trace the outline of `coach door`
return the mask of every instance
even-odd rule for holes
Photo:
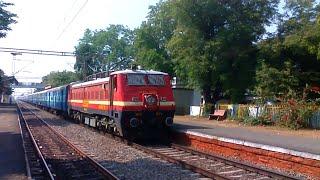
[[[111,116],[114,116],[114,105],[113,107],[114,101],[114,95],[116,90],[117,84],[117,78],[116,80],[117,76],[116,75],[112,75],[111,77],[110,75],[110,86],[109,84],[110,88],[109,90],[110,104]]]

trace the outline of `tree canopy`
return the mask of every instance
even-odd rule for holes
[[[143,22],[140,28],[136,29],[135,34],[134,46],[135,48],[135,58],[136,62],[146,68],[162,71],[169,73],[170,75],[174,75],[174,63],[170,54],[166,46],[169,41],[173,35],[174,30],[176,26],[176,22],[173,16],[172,4],[169,0],[165,2],[161,1],[155,6],[150,6],[150,11],[147,17],[147,21]]]
[[[296,79],[297,86],[293,87],[287,84],[286,89],[290,89],[297,92],[297,96],[302,97],[304,88],[314,85],[319,86],[320,84],[320,50],[319,46],[320,42],[320,38],[319,3],[313,0],[310,1],[287,1],[285,7],[287,11],[280,18],[277,32],[271,37],[259,43],[259,51],[258,60],[262,69],[265,65],[279,72],[286,72],[290,69],[291,72],[295,72],[292,78]],[[261,86],[264,82],[269,80],[267,76],[271,76],[275,79],[281,79],[281,75],[268,74],[272,72],[268,71],[264,78],[260,77],[257,81],[256,87]],[[269,88],[269,94],[281,94],[283,90]],[[289,67],[285,64],[289,62],[292,66]],[[257,73],[261,73],[259,69]]]
[[[6,37],[7,33],[7,31],[11,31],[10,24],[16,23],[15,17],[16,19],[17,15],[6,10],[6,7],[13,5],[12,3],[7,3],[1,0],[0,1],[0,38],[2,38]]]
[[[79,80],[79,75],[73,72],[69,71],[64,71],[60,72],[49,72],[51,73],[47,75],[42,78],[42,83],[44,83],[46,85],[51,85],[52,87],[56,87],[68,84],[72,82],[75,82]]]
[[[138,29],[131,30],[121,25],[111,25],[102,30],[87,30],[76,47],[77,61],[75,65],[76,71],[86,75],[105,70],[117,70],[127,68],[130,63],[141,65],[145,68],[167,72],[172,76],[176,76],[189,86],[201,90],[206,102],[215,103],[222,98],[226,98],[235,103],[243,102],[245,95],[259,96],[263,99],[278,98],[286,99],[295,96],[301,97],[305,87],[315,85],[320,86],[320,18],[319,13],[320,7],[317,0],[285,0],[283,10],[279,12],[280,0],[239,0],[235,1],[215,0],[161,0],[156,5],[150,6],[147,18]],[[266,28],[271,25],[275,25],[277,29],[274,33],[267,32]]]
[[[5,75],[3,71],[3,70],[0,69],[0,97],[2,94],[11,95],[13,91],[11,87],[10,88],[10,84],[13,84],[15,80],[14,77],[10,77]]]
[[[197,0],[171,0],[158,3],[156,7],[151,7],[147,22],[142,23],[141,28],[136,31],[137,33],[135,44],[137,48],[136,56],[138,61],[150,68],[154,68],[162,70],[172,71],[191,86],[201,89],[207,102],[214,102],[220,98],[223,94],[230,97],[232,101],[237,102],[242,100],[245,90],[252,84],[255,71],[256,60],[255,55],[256,49],[255,44],[262,36],[265,32],[265,25],[268,25],[276,11],[278,1],[247,1]]]
[[[81,74],[83,78],[94,73],[103,71],[122,70],[128,68],[130,63],[133,61],[133,31],[124,26],[120,25],[110,25],[105,29],[92,31],[88,29],[85,31],[83,38],[80,39],[79,44],[75,47],[76,51],[76,57],[75,70]]]

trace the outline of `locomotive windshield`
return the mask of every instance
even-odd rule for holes
[[[165,85],[164,76],[162,75],[149,75],[147,76],[148,78],[149,85],[161,85],[161,86]]]
[[[145,80],[144,75],[140,74],[129,74],[127,75],[128,85],[146,85],[146,84]]]
[[[128,85],[142,85],[163,86],[165,85],[164,76],[162,75],[153,75],[135,74],[127,74]]]

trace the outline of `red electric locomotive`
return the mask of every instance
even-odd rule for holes
[[[109,77],[99,79],[82,83],[70,85],[70,89],[68,97],[69,115],[78,120],[84,123],[94,127],[105,129],[126,137],[139,136],[144,136],[158,131],[155,130],[165,130],[173,124],[173,120],[175,109],[175,104],[171,87],[170,78],[168,74],[156,71],[134,70],[125,70],[111,73]]]

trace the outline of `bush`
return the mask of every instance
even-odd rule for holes
[[[257,117],[253,117],[249,115],[249,108],[245,108],[242,113],[242,118],[235,119],[238,120],[238,121],[248,125],[273,125],[272,117],[271,117],[264,111],[261,116]]]
[[[313,111],[310,105],[303,101],[289,100],[288,103],[288,105],[280,114],[279,118],[277,122],[278,125],[290,128],[291,129],[297,129],[304,128],[308,127],[308,123],[313,114]]]
[[[309,121],[312,116],[314,112],[313,108],[317,104],[308,103],[304,101],[289,100],[285,105],[285,106],[275,112],[276,111],[273,111],[267,110],[267,107],[262,108],[264,112],[257,117],[253,117],[249,115],[249,111],[248,107],[245,108],[241,110],[241,111],[238,115],[240,114],[239,118],[236,118],[237,121],[248,125],[275,125],[284,127],[297,130],[295,129],[305,128],[309,127]]]

